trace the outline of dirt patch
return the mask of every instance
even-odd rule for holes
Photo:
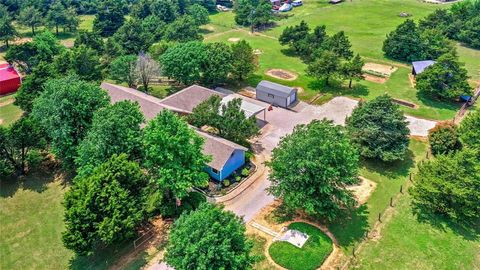
[[[10,104],[14,103],[15,99],[14,101],[14,98],[10,98],[10,99],[5,100],[7,101],[0,102],[0,107],[6,106]]]
[[[367,62],[363,67],[362,69],[365,71],[370,72],[377,73],[381,76],[384,75],[382,76],[388,77],[398,69],[397,67],[391,65],[387,65],[369,62]]]
[[[231,42],[236,42],[240,41],[240,38],[232,37],[233,38],[229,38],[228,41]]]
[[[294,87],[297,91],[298,95],[299,94],[304,92],[304,89],[301,87]]]
[[[365,80],[376,83],[380,83],[382,84],[384,83],[389,79],[385,77],[380,77],[369,74],[364,74],[364,76]]]
[[[351,186],[347,188],[349,190],[353,192],[356,200],[357,200],[359,206],[365,203],[371,195],[375,189],[377,185],[377,183],[365,178],[361,177],[358,178],[362,181],[357,185]]]
[[[157,218],[151,222],[153,226],[153,237],[142,244],[135,249],[132,249],[132,251],[118,259],[116,263],[109,268],[109,270],[117,270],[124,269],[125,266],[134,261],[145,252],[150,256],[153,256],[154,260],[153,258],[147,265],[155,264],[163,255],[163,250],[159,250],[158,247],[163,247],[168,240],[168,232],[171,225],[171,221],[166,221],[160,218]]]
[[[254,49],[253,52],[255,55],[261,55],[262,53],[263,52],[259,49]]]
[[[256,98],[256,93],[253,91],[251,91],[247,89],[243,89],[237,93],[240,94],[240,95],[254,99]]]
[[[66,40],[62,40],[61,43],[61,44],[68,48],[72,48],[74,45],[74,40],[70,39]]]
[[[4,120],[0,118],[0,125],[3,124]]]
[[[290,71],[285,70],[281,69],[269,69],[265,74],[275,78],[289,81],[293,81],[293,80],[297,79],[298,75],[297,74]]]

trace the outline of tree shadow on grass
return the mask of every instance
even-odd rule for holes
[[[415,165],[415,157],[413,152],[409,149],[405,152],[405,156],[403,160],[396,161],[392,162],[383,162],[377,159],[373,159],[363,158],[361,160],[361,164],[369,170],[376,172],[387,177],[388,178],[393,179],[401,177],[407,177],[412,169]]]
[[[434,213],[428,209],[423,206],[416,203],[412,201],[412,214],[416,217],[418,222],[422,223],[426,223],[430,225],[436,229],[444,232],[449,229],[458,235],[469,241],[476,241],[480,239],[480,217],[472,224],[462,224],[456,223],[452,221],[447,217],[439,214]]]
[[[324,80],[316,80],[309,82],[307,86],[311,89],[318,91],[325,94],[329,94],[335,96],[345,96],[360,97],[364,97],[369,94],[369,90],[367,86],[360,84],[356,83],[350,88],[344,85],[342,81],[339,81],[330,79],[329,85],[326,84]]]
[[[434,99],[434,98],[427,95],[418,91],[417,92],[417,98],[424,104],[429,107],[435,108],[438,109],[444,109],[453,110],[455,111],[459,109],[462,105],[463,104],[459,102],[443,101]]]
[[[341,217],[336,220],[331,222],[328,226],[329,230],[333,233],[337,240],[339,245],[344,248],[348,247],[364,238],[366,234],[370,228],[368,221],[369,211],[367,206],[363,204],[345,216]]]
[[[0,181],[0,197],[5,198],[13,196],[17,191],[17,190],[22,189],[34,191],[40,193],[46,190],[49,183],[53,182],[57,178],[55,173],[35,173],[35,172],[28,175],[19,177],[8,177],[4,180]]]

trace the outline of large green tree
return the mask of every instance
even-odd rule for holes
[[[269,192],[282,200],[285,206],[293,210],[304,210],[307,214],[323,217],[333,221],[343,210],[353,208],[356,203],[352,193],[346,187],[357,182],[359,156],[355,148],[351,143],[342,127],[333,125],[332,121],[322,120],[314,120],[309,125],[297,125],[292,134],[283,137],[278,146],[273,150],[272,159],[268,164],[271,169],[270,179],[272,183]]]
[[[127,83],[128,87],[133,88],[136,82],[136,75],[135,71],[137,59],[137,55],[124,55],[114,59],[112,63],[110,64],[109,77],[114,80],[118,83]]]
[[[397,160],[403,160],[409,144],[409,131],[405,117],[397,104],[393,103],[391,98],[386,95],[375,98],[374,100],[359,104],[354,110],[351,116],[347,119],[346,123],[347,129],[352,141],[358,148],[361,155],[368,158],[375,158],[389,162]]]
[[[326,85],[329,85],[330,81],[330,78],[335,77],[339,77],[341,74],[340,58],[336,53],[329,51],[321,51],[318,57],[315,58],[308,66],[306,71],[308,75],[313,77],[318,80],[325,80]]]
[[[139,160],[141,156],[142,135],[140,125],[144,122],[144,118],[138,104],[128,101],[122,101],[100,109],[94,113],[91,127],[78,147],[78,154],[75,162],[78,168],[80,174],[89,172],[94,168],[108,159],[114,154],[126,154],[130,160]]]
[[[18,120],[8,127],[0,126],[0,158],[17,173],[21,175],[25,174],[29,165],[28,158],[32,151],[43,148],[45,145],[44,134],[36,121],[30,117],[23,117]]]
[[[24,77],[20,88],[16,96],[14,104],[18,106],[25,112],[28,113],[31,113],[33,101],[38,97],[43,90],[44,83],[50,79],[57,77],[57,73],[53,65],[42,61],[38,65],[34,67],[31,73]]]
[[[462,146],[459,140],[457,132],[457,128],[454,123],[448,122],[443,123],[438,123],[436,127],[430,130],[429,131],[428,138],[432,154],[435,155],[445,154],[452,153],[461,149]]]
[[[238,98],[232,100],[225,104],[222,104],[220,96],[212,96],[194,108],[192,114],[187,117],[188,121],[193,125],[200,127],[206,125],[215,128],[219,136],[234,142],[246,146],[250,145],[247,140],[259,134],[259,127],[257,126],[255,117],[247,117],[241,107],[242,100]]]
[[[21,69],[27,73],[30,73],[34,67],[42,61],[49,63],[53,62],[53,58],[65,49],[59,42],[52,33],[45,31],[38,34],[33,38],[33,41],[25,43],[18,45],[14,45],[9,48],[5,56],[5,59],[10,62],[17,64]]]
[[[221,207],[208,203],[204,203],[198,209],[187,214],[183,214],[174,224],[171,231],[165,257],[167,263],[178,270],[203,269],[227,269],[236,270],[251,269],[255,259],[250,255],[252,244],[245,236],[245,227],[243,221],[232,212],[224,211]]]
[[[469,113],[462,121],[458,130],[458,133],[463,144],[471,148],[480,150],[480,110]]]
[[[147,51],[153,42],[153,37],[152,33],[144,31],[141,20],[132,19],[127,21],[124,25],[120,27],[113,37],[123,49],[126,54],[136,54]]]
[[[80,79],[88,81],[97,81],[102,79],[102,72],[101,67],[100,58],[98,54],[95,50],[84,45],[80,45],[73,50],[72,67],[73,71],[78,75]]]
[[[54,28],[55,28],[55,32],[58,37],[59,31],[59,27],[65,26],[67,21],[67,11],[64,5],[61,0],[56,0],[50,7],[45,19],[49,27]]]
[[[7,15],[1,17],[0,20],[0,41],[4,42],[7,48],[9,47],[9,41],[14,39],[15,37],[19,36],[18,32],[17,32],[12,23],[13,19],[9,16],[7,12],[1,12]],[[2,8],[2,6],[0,3],[0,8]]]
[[[233,78],[240,81],[245,80],[257,67],[256,62],[256,58],[254,54],[251,46],[244,40],[239,41],[239,42],[232,44],[231,48],[232,52],[232,61],[231,66],[232,64],[231,73]]]
[[[458,62],[458,57],[453,54],[445,54],[438,59],[436,63],[426,69],[420,74],[416,76],[416,87],[420,94],[443,100],[457,100],[460,95],[472,95],[472,90],[468,83],[468,79],[467,70],[463,67],[463,63]]]
[[[359,54],[358,54],[351,60],[343,63],[340,69],[341,74],[345,79],[349,80],[349,88],[352,88],[352,81],[355,80],[357,81],[365,79],[364,78],[362,69],[364,65],[364,61],[361,58]]]
[[[167,49],[166,52],[161,55],[160,60],[163,69],[164,75],[173,78],[182,83],[188,85],[200,81],[201,77],[201,65],[205,62],[206,56],[205,45],[200,42],[188,42],[178,44]]]
[[[251,26],[252,30],[256,27],[260,27],[269,24],[273,19],[273,15],[271,11],[271,5],[268,1],[262,0],[240,0],[235,2],[234,8],[235,14],[235,22],[240,25],[245,26]]]
[[[208,10],[206,8],[199,4],[194,4],[189,6],[188,6],[186,10],[186,14],[190,15],[198,25],[204,25],[210,22],[209,14]]]
[[[419,165],[418,172],[415,177],[415,184],[410,191],[416,204],[423,210],[444,215],[456,222],[466,224],[477,224],[480,216],[480,154],[479,150],[467,149],[452,155],[441,155],[434,159],[425,162]]]
[[[43,17],[40,11],[36,8],[32,6],[27,6],[21,10],[18,18],[18,22],[22,25],[27,27],[31,27],[32,35],[35,35],[35,28],[41,25],[43,21]]]
[[[383,50],[386,56],[396,60],[407,61],[411,62],[412,61],[423,60],[423,55],[421,41],[420,32],[417,27],[415,21],[408,19],[401,24],[392,32],[388,34],[386,39],[383,44]]]
[[[65,77],[67,78],[49,80],[44,85],[44,90],[34,102],[33,105],[32,115],[37,119],[48,136],[50,140],[52,152],[63,162],[64,167],[70,169],[74,168],[74,160],[77,154],[77,146],[85,136],[91,125],[93,114],[99,109],[105,106],[110,102],[106,92],[96,85],[85,82],[73,77]]]
[[[155,118],[150,121],[144,129],[143,141],[144,157],[144,165],[148,170],[154,182],[162,189],[166,191],[166,196],[181,199],[186,196],[190,189],[197,186],[205,186],[208,182],[209,176],[204,172],[205,164],[209,161],[209,157],[204,156],[202,151],[203,139],[182,119],[172,112],[163,109]]]
[[[351,44],[347,36],[346,36],[344,31],[340,31],[338,32],[332,36],[326,39],[325,43],[323,46],[324,48],[333,52],[338,56],[341,58],[348,60],[352,58],[353,57],[353,53],[351,49]]]
[[[299,25],[291,26],[287,26],[283,31],[279,38],[280,45],[288,45],[291,50],[297,54],[302,55],[305,47],[305,40],[308,38],[310,29],[307,23],[302,20]]]
[[[202,40],[203,37],[199,34],[200,29],[197,23],[194,18],[189,15],[185,15],[178,18],[167,26],[164,34],[164,38],[169,41],[183,42],[199,40]]]
[[[73,185],[66,193],[64,198],[65,214],[65,223],[66,229],[63,233],[63,242],[65,246],[80,255],[90,255],[100,244],[107,245],[116,243],[134,236],[136,228],[144,218],[143,200],[143,190],[146,185],[146,179],[137,163],[129,161],[126,155],[114,155],[106,162],[97,167],[92,173],[86,176],[76,178]]]
[[[81,45],[85,45],[85,46],[93,49],[100,53],[103,51],[105,45],[102,38],[97,32],[89,31],[80,31],[77,36],[77,37],[74,42],[74,47],[77,47]]]
[[[122,1],[112,0],[104,0],[99,7],[95,18],[93,24],[93,29],[101,35],[105,37],[113,35],[123,24],[125,20]]]
[[[233,61],[231,48],[227,44],[215,42],[216,43],[208,43],[205,45],[206,53],[206,57],[204,62],[202,65],[202,82],[207,85],[213,85],[213,86],[226,81],[229,74],[232,69],[232,61]]]

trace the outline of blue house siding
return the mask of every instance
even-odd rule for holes
[[[245,151],[236,149],[233,153],[229,159],[225,164],[222,169],[222,170],[217,173],[214,172],[212,168],[208,167],[206,170],[209,175],[213,178],[218,181],[222,181],[226,178],[230,176],[233,172],[245,164]]]

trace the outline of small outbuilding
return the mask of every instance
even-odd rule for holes
[[[0,95],[4,95],[16,92],[20,87],[21,85],[21,77],[17,71],[14,67],[7,63],[3,63],[5,64],[0,64]]]
[[[276,106],[287,108],[288,107],[297,101],[297,89],[268,81],[264,80],[257,85],[256,90],[256,97],[258,100],[266,102]]]
[[[412,62],[412,66],[413,66],[412,70],[412,74],[415,76],[421,73],[428,67],[436,63],[432,60],[426,60],[424,61],[418,61]]]

